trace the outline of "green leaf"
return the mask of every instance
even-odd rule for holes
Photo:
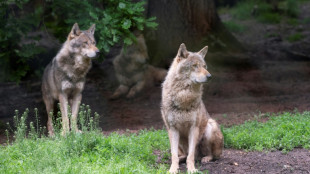
[[[97,14],[92,11],[89,11],[89,14],[93,19],[98,20],[98,18]]]
[[[125,38],[124,41],[124,42],[126,45],[130,45],[134,42],[129,38]]]
[[[150,28],[155,28],[159,25],[157,23],[153,22],[146,22],[146,26]]]
[[[129,29],[131,26],[131,20],[128,19],[124,20],[124,21],[122,25],[122,28],[125,29]]]
[[[120,2],[118,7],[121,9],[122,9],[126,8],[126,4],[122,2]]]

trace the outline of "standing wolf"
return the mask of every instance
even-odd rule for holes
[[[47,128],[50,136],[54,136],[54,131],[52,121],[52,115],[49,113],[53,110],[55,101],[59,99],[62,118],[62,126],[63,130],[62,134],[64,135],[71,129],[78,132],[77,125],[77,116],[79,107],[82,97],[81,93],[84,87],[86,74],[92,66],[91,58],[94,58],[100,52],[96,46],[96,42],[94,38],[95,25],[92,25],[88,30],[84,31],[80,30],[78,25],[76,22],[73,27],[61,49],[51,62],[46,67],[43,75],[42,84],[42,93],[48,116]],[[72,125],[70,126],[68,115],[68,103],[72,110]]]
[[[184,44],[181,44],[177,54],[170,68],[163,84],[162,95],[162,107],[161,111],[164,122],[168,131],[171,148],[172,162],[169,172],[174,173],[178,172],[179,163],[179,159],[186,159],[188,172],[192,173],[197,171],[194,161],[195,158],[202,158],[202,163],[219,158],[222,153],[223,143],[223,135],[218,125],[215,120],[211,119],[202,101],[203,85],[211,75],[206,69],[206,65],[204,58],[207,52],[208,48],[207,46],[198,52],[188,52]]]

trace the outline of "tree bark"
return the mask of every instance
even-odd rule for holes
[[[226,30],[219,17],[216,10],[215,5],[213,0],[148,0],[147,9],[147,17],[157,16],[156,22],[159,24],[157,30],[153,31],[147,30],[145,33],[146,40],[150,57],[150,63],[161,66],[165,66],[169,65],[171,60],[176,54],[177,50],[181,43],[185,43],[188,49],[192,51],[199,51],[203,46],[208,45],[210,51],[238,51],[242,50],[241,44]]]

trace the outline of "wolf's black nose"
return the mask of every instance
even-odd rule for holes
[[[207,73],[207,78],[211,78],[212,77],[210,73],[208,75]]]

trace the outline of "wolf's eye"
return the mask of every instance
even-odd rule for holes
[[[194,64],[193,67],[196,68],[198,67],[198,64]]]
[[[96,45],[96,42],[94,41],[91,43],[94,45]]]

